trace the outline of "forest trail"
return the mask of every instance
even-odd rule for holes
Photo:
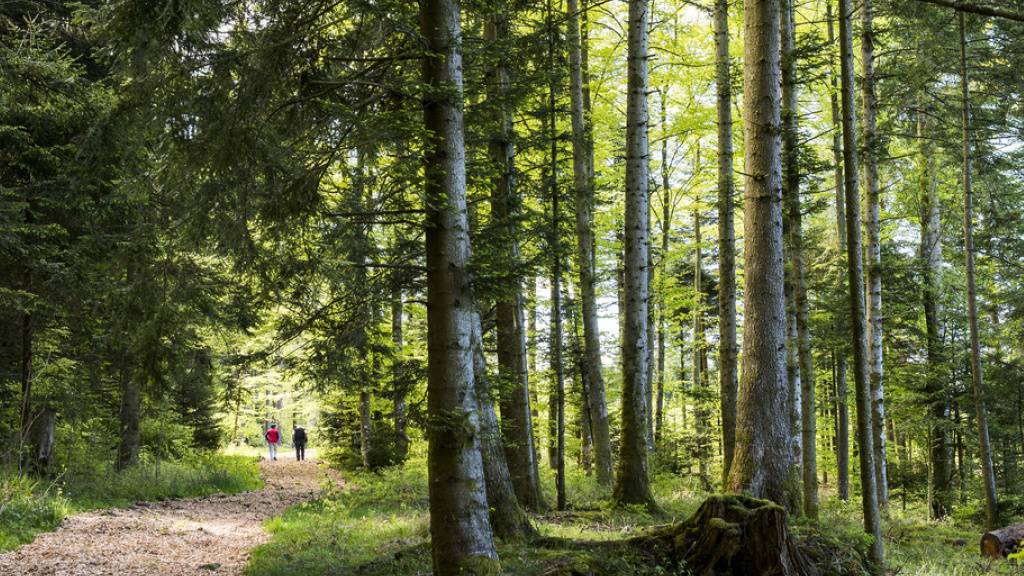
[[[231,495],[219,494],[206,497],[154,503],[140,503],[130,508],[102,510],[78,514],[67,518],[57,531],[39,535],[35,541],[9,553],[0,554],[0,574],[7,576],[115,576],[139,576],[242,575],[251,549],[269,539],[261,524],[291,506],[318,497],[323,473],[315,460],[299,461],[283,457],[275,462],[262,461],[260,465],[265,484],[262,490]]]

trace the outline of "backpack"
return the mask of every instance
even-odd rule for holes
[[[271,428],[266,432],[265,437],[267,441],[273,444],[277,443],[279,439],[279,431],[275,428]]]

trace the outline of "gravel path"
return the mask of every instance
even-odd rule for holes
[[[281,513],[290,506],[316,497],[320,492],[320,482],[325,479],[316,461],[283,460],[260,463],[265,485],[262,490],[232,495],[221,495],[156,503],[141,503],[131,508],[96,511],[74,515],[66,519],[57,531],[39,535],[35,541],[12,552],[0,555],[0,576],[141,576],[242,575],[250,550],[269,539],[262,527],[263,521]]]

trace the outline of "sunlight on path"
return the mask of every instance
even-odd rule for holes
[[[80,514],[67,518],[56,532],[41,535],[32,543],[6,554],[0,554],[0,575],[115,576],[241,575],[250,550],[269,538],[262,528],[263,521],[282,512],[290,506],[316,497],[320,491],[320,481],[327,479],[314,460],[297,462],[292,458],[283,457],[277,462],[260,462],[265,485],[263,490],[233,495],[216,495],[202,498],[153,503],[140,503],[131,508],[98,511]]]

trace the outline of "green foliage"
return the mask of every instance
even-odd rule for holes
[[[59,489],[52,485],[46,485],[43,481],[8,475],[0,475],[0,552],[11,550],[26,542],[30,542],[38,533],[53,530],[70,511],[69,502],[59,494]]]

